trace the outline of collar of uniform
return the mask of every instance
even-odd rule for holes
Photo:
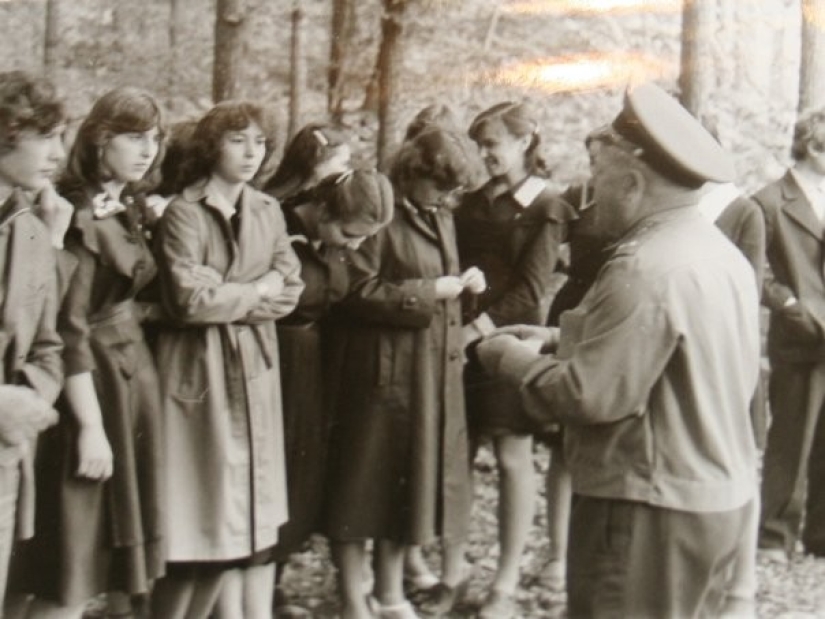
[[[506,184],[500,181],[495,181],[489,184],[486,192],[490,201],[491,202],[501,196],[509,193],[518,206],[522,208],[526,208],[530,206],[546,187],[545,180],[535,176],[529,176],[516,187],[513,189],[509,188]]]
[[[435,214],[438,210],[438,207],[432,207],[422,208],[415,205],[405,197],[404,197],[402,201],[402,205],[409,213],[413,215],[420,216],[425,213]]]
[[[669,208],[661,210],[646,216],[634,224],[614,243],[608,249],[619,249],[627,247],[631,247],[637,244],[637,238],[642,235],[647,231],[658,226],[676,219],[702,217],[696,207],[696,198],[688,200],[681,200],[673,203]]]
[[[228,222],[237,210],[234,207],[217,188],[210,178],[204,179],[184,189],[182,193],[184,199],[190,202],[199,202],[203,200],[210,206],[219,211]],[[242,204],[246,186],[244,186],[241,193],[240,200]]]
[[[720,184],[712,183],[713,186],[702,196],[698,204],[699,211],[710,221],[716,221],[729,205],[740,195],[740,191],[734,183],[724,183]]]

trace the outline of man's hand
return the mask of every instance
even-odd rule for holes
[[[53,185],[50,183],[41,190],[37,198],[34,211],[37,216],[46,226],[49,232],[52,246],[58,249],[63,249],[64,238],[72,219],[74,208],[70,202],[58,194]]]
[[[31,388],[23,386],[11,385],[0,385],[0,441],[8,445],[18,445],[34,437],[42,430],[56,423],[58,419],[57,412]]]
[[[473,294],[481,294],[487,289],[487,285],[485,275],[481,270],[474,266],[472,266],[459,276],[464,289]]]
[[[511,335],[523,341],[536,341],[540,342],[539,349],[543,352],[554,352],[558,345],[560,336],[560,329],[557,327],[546,327],[534,325],[511,325],[498,328],[488,337],[499,335]]]

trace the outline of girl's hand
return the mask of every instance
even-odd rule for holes
[[[444,276],[436,278],[435,282],[435,293],[436,299],[443,300],[455,299],[460,295],[464,288],[461,278],[457,276]]]
[[[466,290],[473,294],[481,294],[487,289],[487,285],[485,276],[483,272],[474,266],[466,270],[460,277],[460,278],[465,290]]]
[[[156,222],[162,217],[163,213],[170,202],[172,197],[165,197],[158,194],[152,194],[145,197],[145,210],[144,215],[148,224],[152,224]]]
[[[78,438],[78,451],[79,463],[76,475],[89,479],[102,481],[111,477],[113,470],[113,456],[111,448],[102,426],[98,425],[81,426]]]
[[[283,291],[284,287],[284,279],[282,274],[277,271],[270,271],[255,282],[256,289],[260,297],[264,300],[277,300]]]
[[[63,249],[64,238],[72,219],[74,208],[70,202],[58,194],[53,185],[49,183],[39,194],[35,208],[35,213],[48,229],[52,246],[58,249]]]

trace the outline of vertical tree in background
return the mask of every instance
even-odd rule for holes
[[[168,73],[170,87],[174,88],[180,67],[180,60],[179,43],[181,38],[181,34],[185,21],[184,0],[169,0],[170,16],[168,28],[170,59],[170,65]]]
[[[823,30],[825,26],[825,0],[802,0],[802,23],[800,69],[799,96],[798,110],[802,111],[811,108],[825,106],[825,34]]]
[[[683,9],[681,67],[679,82],[682,104],[698,118],[702,118],[714,85],[714,72],[713,49],[715,6],[714,0],[684,0]]]
[[[58,60],[58,49],[60,32],[61,10],[61,0],[47,0],[45,7],[45,31],[44,54],[44,65],[45,71],[48,75],[52,75],[56,68]]]
[[[301,117],[304,95],[306,88],[306,58],[304,48],[304,26],[303,22],[304,14],[300,6],[300,0],[294,0],[292,14],[291,70],[288,136],[292,137],[301,125]]]
[[[378,167],[385,167],[394,144],[393,132],[397,123],[395,106],[393,105],[398,89],[399,76],[402,63],[403,49],[402,39],[406,5],[406,0],[383,0],[383,13],[381,23],[381,41],[378,54],[378,118],[379,122],[377,152]]]
[[[213,79],[213,100],[217,102],[239,96],[245,33],[246,27],[247,8],[245,0],[217,0],[216,9]]]
[[[327,102],[328,112],[334,120],[340,120],[343,114],[344,90],[344,69],[353,33],[355,8],[352,0],[332,0],[333,7],[332,12],[330,48],[330,59],[327,78],[328,84],[328,93]]]

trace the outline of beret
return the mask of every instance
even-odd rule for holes
[[[654,84],[644,83],[629,88],[625,94],[623,109],[612,124],[613,129],[625,139],[640,147],[643,152],[638,156],[653,169],[673,181],[688,187],[699,187],[706,181],[727,182],[735,179],[735,166],[731,156],[702,125],[697,119],[674,98]]]

